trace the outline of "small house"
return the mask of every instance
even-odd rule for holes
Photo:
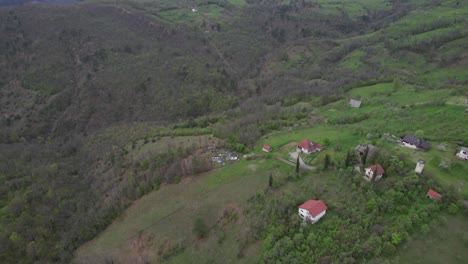
[[[415,171],[417,174],[421,174],[423,169],[425,165],[425,161],[421,159],[417,162],[416,166]]]
[[[309,154],[317,151],[321,151],[322,147],[322,145],[317,143],[315,143],[307,139],[302,140],[297,146],[297,152],[302,152],[306,154]]]
[[[270,146],[266,144],[265,143],[262,147],[262,151],[266,152],[270,152],[273,151],[273,148]]]
[[[464,160],[468,160],[468,148],[462,147],[458,153],[455,155],[459,158]]]
[[[352,99],[350,99],[349,103],[350,107],[355,108],[359,108],[361,104],[362,101],[362,97],[360,100]]]
[[[410,135],[406,135],[402,138],[401,142],[403,145],[404,146],[409,148],[422,150],[426,150],[430,148],[430,144],[429,143],[414,136]]]
[[[440,200],[443,196],[437,192],[432,189],[429,189],[428,193],[427,191],[427,197],[434,200]]]
[[[370,166],[365,169],[365,173],[364,178],[369,181],[376,181],[380,180],[385,172],[383,168],[380,164],[376,164]]]
[[[238,154],[236,152],[233,152],[229,153],[229,160],[238,160]]]
[[[308,221],[314,224],[322,218],[326,213],[327,207],[323,201],[321,200],[308,200],[299,206],[299,215],[303,220]]]

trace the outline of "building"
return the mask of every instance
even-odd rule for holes
[[[427,197],[434,200],[438,200],[442,199],[443,196],[437,192],[432,189],[428,189],[430,190],[427,193]]]
[[[360,162],[364,162],[363,159],[363,158],[366,154],[367,151],[367,156],[366,161],[367,161],[373,158],[377,153],[379,149],[371,144],[366,144],[368,145],[358,145],[355,149],[356,153],[359,155],[360,161]]]
[[[365,169],[365,173],[364,178],[369,181],[376,181],[380,180],[385,172],[383,168],[380,164],[376,164],[370,166]]]
[[[409,148],[422,150],[426,150],[430,148],[430,144],[429,143],[414,136],[410,135],[405,135],[402,139],[401,141],[402,145]]]
[[[458,153],[455,155],[459,158],[464,160],[468,160],[468,148],[462,147]]]
[[[233,152],[229,153],[229,157],[228,155],[229,160],[238,160],[238,158],[239,158],[237,153],[236,152]]]
[[[327,207],[323,201],[321,200],[308,200],[299,206],[299,216],[306,221],[308,221],[314,224],[322,218],[326,213]]]
[[[270,146],[266,144],[265,143],[262,147],[262,151],[266,152],[270,152],[273,151],[273,148]]]
[[[421,159],[417,162],[416,166],[415,171],[417,174],[421,174],[423,169],[425,165],[425,161]]]
[[[297,146],[297,152],[302,152],[306,154],[309,154],[313,152],[320,151],[322,150],[322,145],[313,142],[307,139],[302,140]]]
[[[361,104],[362,101],[362,97],[360,100],[352,99],[350,99],[349,103],[350,107],[355,108],[359,108]]]

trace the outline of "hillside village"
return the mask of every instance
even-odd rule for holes
[[[372,0],[352,1],[320,0],[128,0],[46,1],[6,0],[0,6],[0,263],[9,263],[339,263],[399,264],[404,263],[468,263],[468,172],[468,2],[455,0]]]
[[[317,223],[325,214],[327,208],[325,204],[322,200],[308,200],[299,206],[299,214],[301,218],[313,224]],[[296,154],[291,156],[294,160],[297,156],[297,168],[304,167],[308,167],[301,158],[299,154],[302,153],[309,156],[312,153],[322,151],[323,146],[308,139],[305,139],[296,145]],[[367,164],[367,159],[371,160],[378,154],[379,150],[378,148],[370,144],[358,145],[355,149],[356,153],[353,154],[357,157],[358,164],[354,165],[354,169],[359,173],[363,165]],[[400,146],[421,151],[427,151],[430,147],[430,143],[411,135],[407,134],[397,141]],[[374,164],[365,168],[363,178],[370,182],[375,182],[381,180],[385,172],[384,168],[379,164]],[[427,192],[426,197],[436,200],[440,200],[443,196],[431,188]],[[424,160],[419,160],[416,164],[415,173],[419,175],[421,174],[424,167]],[[466,148],[462,147],[458,153],[455,156],[468,161],[466,154]],[[262,151],[269,153],[273,151],[273,147],[267,144],[262,144]],[[347,159],[353,159],[348,154]]]

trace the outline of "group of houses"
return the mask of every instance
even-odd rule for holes
[[[303,220],[314,224],[317,222],[326,214],[327,206],[322,200],[308,200],[299,206],[299,215]],[[423,151],[430,149],[430,143],[411,135],[406,135],[398,141],[402,146]],[[378,181],[382,178],[385,173],[384,168],[379,164],[373,164],[364,169],[364,179],[371,182]],[[297,144],[296,149],[298,153],[310,154],[322,150],[322,145],[307,139],[305,139]],[[359,145],[354,149],[360,159],[360,163],[363,163],[363,159],[370,159],[377,154],[378,148],[370,144],[365,145]],[[431,188],[427,193],[427,197],[434,200],[440,200],[443,196]],[[415,171],[417,174],[421,174],[424,168],[425,160],[419,159],[416,165]],[[462,148],[456,156],[462,159],[468,160],[468,148]],[[265,143],[262,147],[262,151],[267,152],[271,152],[275,149]]]
[[[216,162],[222,165],[225,165],[226,161],[237,161],[239,158],[238,153],[229,151],[225,151],[221,153],[219,153],[215,152],[212,157],[212,161],[215,162]]]

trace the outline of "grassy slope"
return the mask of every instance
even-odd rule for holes
[[[152,193],[137,201],[103,233],[96,239],[84,245],[77,253],[76,261],[81,261],[101,259],[110,256],[125,262],[130,261],[136,256],[131,253],[132,249],[129,244],[137,238],[140,231],[144,234],[154,234],[154,240],[147,245],[149,251],[148,258],[153,261],[158,258],[155,253],[160,245],[169,241],[173,244],[181,240],[187,246],[186,250],[171,261],[178,263],[185,263],[189,259],[205,262],[212,260],[218,262],[225,258],[236,259],[239,251],[239,241],[233,238],[241,238],[248,227],[241,219],[237,220],[240,225],[228,226],[225,230],[221,224],[217,223],[226,208],[231,207],[242,209],[248,198],[267,186],[268,182],[268,176],[271,172],[276,177],[280,178],[288,167],[282,163],[276,162],[250,162],[245,160],[226,167],[221,170],[201,177],[188,179],[179,184],[163,186],[160,191]],[[198,241],[194,236],[191,230],[193,222],[196,217],[201,217],[208,226],[212,228],[209,238],[203,241]],[[254,261],[258,258],[258,252],[254,250],[244,258],[247,262]],[[228,237],[225,242],[219,244],[218,239],[225,231]]]

